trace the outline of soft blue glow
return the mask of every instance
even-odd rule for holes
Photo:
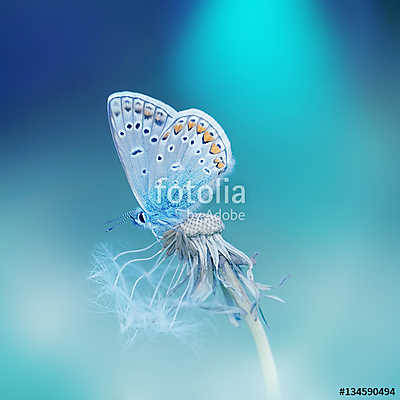
[[[4,51],[1,133],[4,140],[0,159],[2,206],[1,232],[2,260],[0,291],[2,319],[0,370],[0,399],[130,399],[254,399],[263,397],[261,376],[251,337],[245,329],[233,329],[223,317],[203,327],[187,345],[169,338],[142,340],[128,348],[119,334],[118,323],[112,316],[96,314],[89,302],[92,295],[87,282],[91,251],[96,242],[106,241],[122,249],[142,248],[152,240],[152,234],[128,225],[105,234],[103,223],[137,206],[115,152],[107,124],[106,97],[117,90],[134,90],[159,98],[179,110],[195,106],[214,116],[230,137],[236,165],[229,182],[246,186],[245,222],[226,222],[226,239],[249,254],[260,251],[254,271],[257,281],[276,283],[289,272],[292,277],[278,293],[288,304],[269,302],[264,311],[271,326],[269,334],[286,399],[335,400],[339,386],[390,386],[398,383],[399,276],[399,118],[398,113],[399,79],[388,76],[383,92],[376,93],[376,80],[359,81],[359,71],[351,69],[351,55],[342,53],[348,37],[339,17],[335,32],[330,14],[318,2],[286,0],[243,2],[218,1],[173,3],[133,2],[68,5],[54,2],[26,4],[21,8],[8,1],[2,28],[9,42]],[[386,36],[374,36],[376,43],[399,40],[388,28]],[[398,71],[398,66],[381,47],[382,58]],[[361,66],[368,70],[367,52]],[[335,10],[342,2],[330,2]]]

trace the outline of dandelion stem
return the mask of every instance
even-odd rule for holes
[[[264,328],[259,318],[257,317],[251,312],[252,306],[251,302],[240,283],[228,262],[226,262],[224,266],[224,273],[226,278],[232,286],[232,288],[227,288],[236,302],[238,306],[247,311],[245,318],[244,318],[251,332],[257,348],[261,365],[267,395],[266,399],[271,400],[280,400],[280,395],[279,384],[277,372],[275,364],[267,336]]]
[[[253,336],[258,352],[265,384],[266,385],[267,399],[270,400],[278,400],[280,396],[279,384],[277,372],[275,364],[269,343],[265,330],[259,318],[256,321],[253,316],[248,314],[245,319]]]

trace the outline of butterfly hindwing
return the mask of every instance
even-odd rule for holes
[[[215,180],[233,167],[233,161],[229,141],[221,126],[211,117],[202,111],[195,109],[190,109],[178,113],[175,119],[161,133],[158,143],[157,154],[152,155],[156,161],[156,166],[149,172],[149,200],[154,203],[154,198],[153,194],[156,190],[158,185],[162,184],[166,192],[171,186],[176,185],[183,189],[183,199],[178,203],[167,201],[165,192],[162,207],[170,207],[185,210],[195,207],[199,200],[199,188],[204,185],[209,185],[212,190]],[[190,196],[190,202],[186,202],[185,194]],[[188,194],[187,184],[191,184],[190,194]]]

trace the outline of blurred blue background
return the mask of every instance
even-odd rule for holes
[[[400,3],[393,1],[318,1],[284,0],[246,2],[222,0],[218,1],[108,2],[10,2],[2,4],[0,16],[1,45],[1,226],[1,260],[0,397],[4,399],[136,399],[263,399],[263,384],[254,345],[245,326],[235,329],[222,317],[202,326],[189,344],[170,337],[141,338],[132,346],[127,346],[113,316],[96,313],[90,305],[92,290],[87,280],[92,247],[101,240],[135,249],[150,242],[152,234],[128,225],[108,235],[102,223],[136,206],[114,149],[107,121],[105,102],[110,93],[120,90],[138,91],[160,99],[177,109],[199,107],[219,120],[231,139],[236,165],[230,183],[246,185],[245,222],[228,222],[225,237],[249,254],[260,251],[255,273],[259,281],[276,284],[289,272],[292,278],[276,293],[287,300],[287,305],[266,301],[263,308],[271,326],[269,335],[280,375],[284,399],[336,399],[339,386],[393,386],[399,383],[399,298],[400,96]]]

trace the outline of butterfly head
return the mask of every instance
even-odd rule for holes
[[[139,207],[134,210],[131,210],[123,214],[119,218],[106,222],[106,232],[112,231],[116,227],[125,223],[130,222],[134,224],[134,225],[138,225],[144,228],[152,230],[154,233],[154,229],[157,224],[157,219],[151,218],[150,214],[142,209]]]
[[[182,221],[183,215],[170,212],[169,214],[164,211],[153,210],[151,211],[143,209],[139,207],[132,211],[131,211],[129,216],[133,223],[147,229],[151,230],[154,235],[159,238],[163,235],[163,233],[177,224]]]
[[[146,213],[143,209],[139,207],[133,212],[130,216],[134,224],[144,227],[142,228],[150,228],[151,230],[151,224],[150,219]]]

